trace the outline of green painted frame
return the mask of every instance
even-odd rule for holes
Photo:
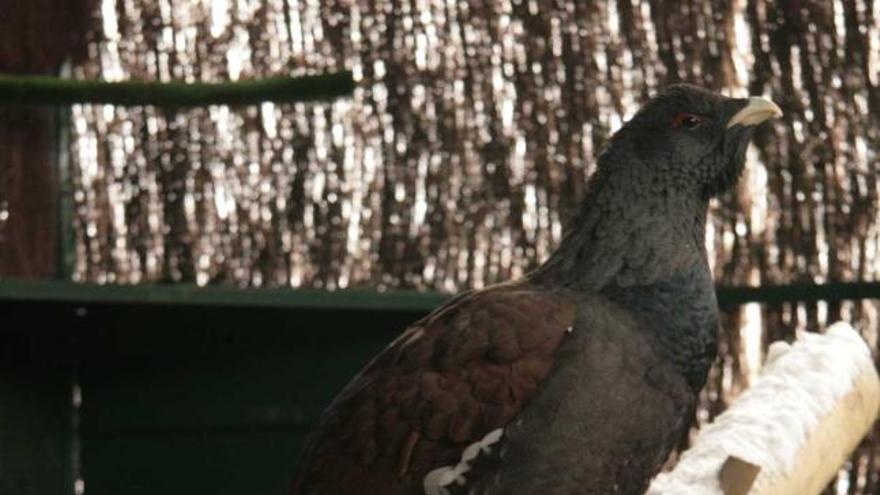
[[[16,76],[0,74],[0,105],[14,105],[61,106],[82,103],[134,106],[189,107],[213,105],[250,105],[265,102],[288,103],[331,100],[340,97],[351,95],[354,89],[353,72],[344,70],[334,73],[293,77],[273,77],[255,80],[215,83],[205,83],[129,81],[112,82],[76,80],[45,76]]]
[[[75,303],[183,305],[292,309],[322,309],[400,311],[429,311],[439,305],[451,295],[432,291],[399,290],[381,291],[365,288],[344,289],[331,291],[319,289],[279,287],[273,288],[243,288],[227,286],[200,286],[184,283],[176,284],[106,285],[88,284],[59,280],[0,279],[0,301]],[[720,286],[716,288],[719,305],[726,309],[749,303],[773,304],[816,301],[837,302],[847,300],[880,299],[880,282],[834,282],[823,284],[805,284],[767,285],[756,287],[734,286]]]

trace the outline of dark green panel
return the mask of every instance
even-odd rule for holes
[[[32,495],[72,493],[71,460],[71,390],[69,378],[63,374],[21,372],[17,370],[0,373],[0,494]]]
[[[58,322],[50,313],[32,311],[33,307],[22,307],[14,311],[8,305],[0,304],[0,494],[33,495],[73,493],[73,447],[72,384],[70,361],[67,355],[64,335],[57,332]]]
[[[83,389],[82,422],[82,460],[88,494],[132,494],[177,493],[284,493],[308,430],[338,390],[376,353],[407,325],[419,317],[419,313],[383,313],[372,311],[283,310],[125,306],[90,306],[82,318],[77,346],[81,360],[79,378]]]
[[[89,308],[80,338],[81,353],[80,378],[84,392],[82,423],[84,433],[159,428],[167,424],[218,427],[229,425],[267,424],[300,427],[314,418],[342,385],[370,358],[417,316],[395,317],[372,314],[368,318],[358,312],[234,310],[225,309],[139,308]]]
[[[71,493],[73,477],[71,373],[74,369],[84,395],[80,410],[79,456],[88,494],[285,493],[308,430],[328,402],[362,365],[423,312],[399,311],[268,308],[233,308],[214,306],[0,301],[0,399],[0,419],[8,422],[0,426],[0,493]]]
[[[85,467],[86,493],[90,495],[112,494],[116,495],[155,494],[207,495],[236,494],[283,495],[288,492],[293,464],[291,460],[297,456],[304,432],[267,431],[234,433],[187,433],[160,435],[139,435],[93,438],[88,443],[89,462]]]

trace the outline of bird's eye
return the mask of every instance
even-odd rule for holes
[[[675,114],[671,126],[674,128],[694,129],[698,127],[702,124],[703,120],[699,115],[683,112]]]

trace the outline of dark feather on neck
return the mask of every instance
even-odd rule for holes
[[[546,262],[528,276],[536,283],[582,290],[597,291],[611,284],[623,287],[651,284],[658,280],[670,277],[694,264],[706,264],[705,241],[705,227],[708,204],[698,185],[686,170],[662,170],[627,151],[619,152],[614,145],[600,158],[599,170],[592,176],[580,213],[558,248]]]

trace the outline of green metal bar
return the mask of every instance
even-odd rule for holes
[[[786,303],[811,303],[820,301],[831,302],[838,302],[846,300],[880,299],[880,282],[833,282],[822,284],[806,284],[768,285],[756,287],[734,286],[717,287],[716,291],[720,307],[729,308],[752,302],[770,305]]]
[[[144,285],[106,285],[82,284],[65,281],[5,279],[0,281],[0,301],[38,301],[83,303],[190,305],[245,307],[331,309],[353,309],[405,311],[427,311],[441,304],[448,296],[434,292],[400,291],[381,292],[365,289],[351,289],[332,291],[313,289],[271,288],[252,288],[246,289],[222,286],[200,287],[190,284]]]
[[[56,232],[58,237],[56,244],[56,277],[65,280],[69,280],[73,273],[75,262],[75,251],[74,210],[75,206],[73,185],[70,173],[70,136],[71,110],[70,106],[63,105],[55,108],[56,143],[55,141],[56,154],[54,162],[58,189],[56,209]],[[69,77],[71,73],[71,65],[69,61],[65,61],[61,67],[59,75],[63,78]]]
[[[81,103],[91,103],[130,106],[192,107],[217,104],[244,105],[272,102],[285,103],[332,99],[352,95],[354,83],[351,71],[342,71],[328,74],[298,77],[275,77],[257,80],[219,83],[150,82],[136,81],[109,82],[73,80],[42,76],[13,76],[0,74],[0,104],[15,105],[53,105],[60,106]]]
[[[147,285],[107,285],[81,284],[65,281],[44,281],[5,279],[0,281],[0,301],[37,301],[81,303],[188,305],[247,307],[333,309],[354,309],[425,312],[436,307],[450,296],[436,292],[398,291],[379,292],[367,289],[351,289],[332,291],[313,289],[269,288],[247,289],[219,286],[200,287],[189,284]],[[718,302],[725,309],[752,302],[771,305],[784,303],[873,299],[880,299],[880,282],[854,282],[856,283],[799,284],[753,287],[717,287]]]

